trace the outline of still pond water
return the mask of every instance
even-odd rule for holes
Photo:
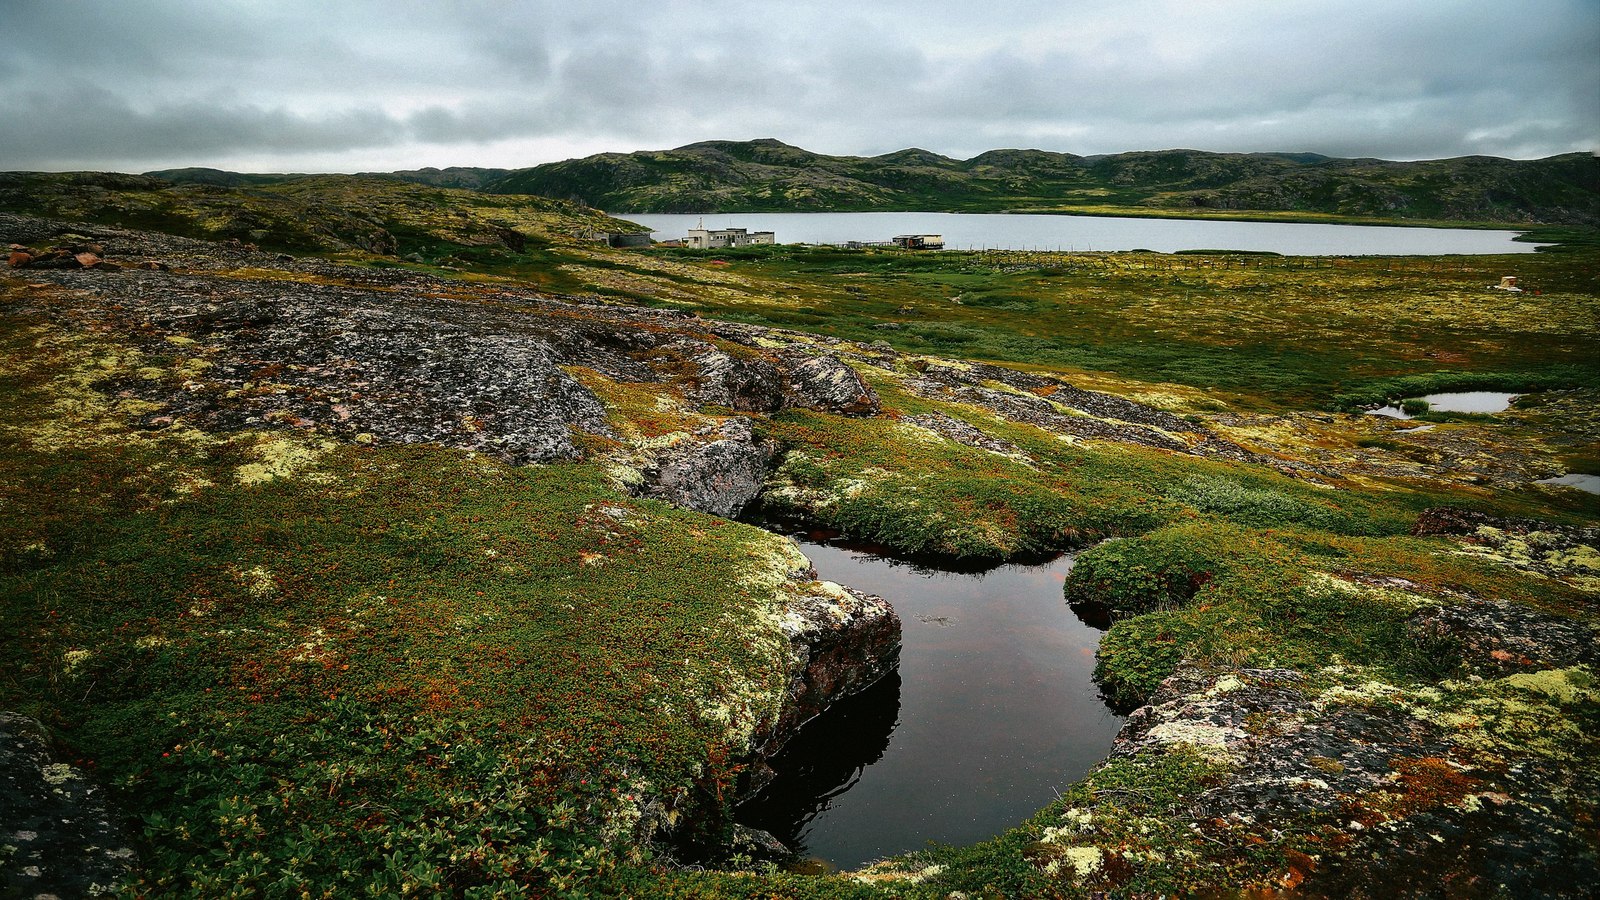
[[[1419,398],[1427,402],[1429,411],[1472,413],[1497,413],[1508,409],[1518,395],[1513,393],[1484,391],[1432,393]],[[1376,409],[1368,410],[1368,414],[1400,419],[1410,419],[1414,417],[1398,406],[1384,406]]]
[[[769,831],[799,853],[845,869],[886,856],[925,847],[928,841],[968,845],[1021,823],[1055,798],[1056,789],[1078,779],[1105,756],[1122,721],[1103,704],[1091,679],[1100,632],[1079,620],[1063,601],[1062,584],[1074,560],[1069,554],[1042,565],[1007,565],[981,573],[963,574],[921,568],[856,549],[801,540],[801,546],[822,577],[889,599],[904,623],[900,669],[870,689],[837,704],[802,728],[773,762],[779,778],[737,812],[739,822]]]
[[[637,214],[616,213],[620,217],[651,227],[657,240],[679,238],[702,222],[709,228],[737,227],[774,231],[779,243],[842,243],[848,241],[885,241],[898,234],[942,234],[949,250],[984,249],[1102,251],[1144,249],[1162,252],[1202,249],[1269,251],[1289,255],[1412,255],[1532,253],[1537,245],[1513,242],[1515,231],[1108,217],[1023,214],[902,213]]]

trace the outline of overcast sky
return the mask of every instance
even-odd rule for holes
[[[1181,147],[1221,151],[1277,150],[1407,159],[1483,154],[1525,158],[1600,148],[1600,0],[1259,0],[1114,0],[1110,2],[772,2],[765,0],[606,2],[244,0],[0,0],[0,169],[105,169],[129,171],[195,165],[254,171],[355,171],[455,165],[518,167],[598,152],[667,148],[699,140],[773,137],[819,152],[869,155],[915,146],[962,158],[993,148],[1026,147],[1086,154]]]

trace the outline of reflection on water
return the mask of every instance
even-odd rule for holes
[[[904,634],[899,675],[837,705],[804,727],[772,764],[779,778],[737,811],[739,822],[770,831],[794,849],[842,868],[925,846],[928,841],[971,844],[1022,822],[1054,798],[1056,789],[1078,778],[1104,757],[1122,721],[1104,706],[1091,679],[1100,633],[1075,617],[1062,600],[1062,582],[1073,561],[1069,555],[1041,565],[1009,565],[977,573],[949,573],[889,560],[856,550],[802,541],[822,577],[888,598],[903,620]]]
[[[1540,484],[1563,486],[1575,488],[1586,492],[1600,494],[1600,475],[1576,473],[1570,473],[1565,475],[1539,480]]]
[[[1429,411],[1471,413],[1494,413],[1506,410],[1519,395],[1514,393],[1483,391],[1449,392],[1426,395],[1420,399],[1428,402]],[[1414,417],[1397,406],[1387,406],[1367,411],[1369,414],[1401,419],[1410,419]]]
[[[882,759],[899,718],[901,678],[895,671],[866,690],[836,703],[823,715],[808,723],[786,746],[774,763],[781,776],[762,792],[759,802],[747,803],[738,815],[742,823],[767,830],[790,848],[802,846],[802,835],[816,818],[829,809],[835,799],[854,786],[865,768]]]

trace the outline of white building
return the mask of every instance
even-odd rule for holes
[[[699,249],[716,249],[759,244],[775,244],[774,232],[768,231],[751,232],[743,228],[708,229],[702,228],[690,229],[684,239],[684,246]]]

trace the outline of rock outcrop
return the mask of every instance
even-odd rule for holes
[[[782,627],[790,643],[790,680],[780,716],[757,735],[751,761],[741,787],[746,796],[761,791],[776,775],[766,762],[777,754],[799,728],[835,702],[869,688],[897,668],[903,630],[898,614],[884,598],[827,582],[815,582],[816,589],[791,597],[784,609]],[[815,580],[815,570],[796,573],[796,579]]]
[[[105,804],[103,791],[78,767],[62,761],[52,753],[48,736],[38,721],[10,712],[0,712],[0,896],[29,898],[109,896],[118,893],[120,883],[134,865],[135,853]]]
[[[1287,883],[1308,897],[1577,896],[1600,877],[1600,855],[1584,835],[1598,784],[1581,768],[1541,765],[1542,753],[1561,759],[1589,752],[1568,732],[1534,742],[1533,753],[1508,753],[1504,728],[1538,727],[1538,721],[1557,722],[1573,704],[1593,706],[1592,677],[1585,668],[1557,670],[1413,690],[1336,669],[1309,674],[1283,669],[1204,669],[1186,665],[1163,683],[1148,705],[1133,713],[1115,742],[1113,760],[1183,748],[1204,755],[1219,767],[1179,814],[1204,841],[1223,847],[1293,839]]]
[[[1551,615],[1512,601],[1472,599],[1453,604],[1424,608],[1411,618],[1409,626],[1417,641],[1445,641],[1457,648],[1468,671],[1480,676],[1495,677],[1514,673],[1583,665],[1600,672],[1600,635],[1578,620]]]
[[[782,369],[790,405],[825,412],[854,416],[869,416],[880,412],[879,398],[855,370],[838,359],[825,354],[812,355],[791,350],[782,356]]]
[[[692,438],[660,451],[642,472],[644,481],[640,491],[643,495],[665,500],[679,506],[733,519],[760,493],[777,453],[777,446],[756,438],[749,419],[731,419],[718,427],[708,426]]]
[[[182,424],[210,431],[291,427],[374,444],[432,443],[483,452],[519,465],[592,455],[593,447],[624,442],[585,372],[621,384],[653,384],[659,394],[682,396],[685,413],[700,419],[687,438],[663,449],[647,442],[620,450],[618,462],[643,474],[634,491],[719,515],[736,516],[759,490],[778,449],[754,438],[747,426],[723,420],[728,411],[761,414],[800,408],[850,416],[881,416],[881,402],[856,365],[924,370],[907,384],[917,394],[970,404],[1065,435],[1237,459],[1249,454],[1172,414],[1109,395],[1080,390],[1058,380],[988,365],[945,364],[825,338],[737,323],[709,322],[679,311],[647,309],[441,279],[402,270],[356,269],[322,260],[262,253],[238,241],[217,243],[97,226],[0,214],[0,238],[17,241],[13,252],[29,257],[29,277],[80,293],[75,302],[51,307],[48,313],[79,328],[123,334],[150,356],[170,356],[176,347],[193,361],[185,379],[143,378],[103,386],[149,407],[140,422],[151,430]],[[927,419],[924,426],[961,443],[1023,458],[1010,444],[943,415]],[[58,258],[74,270],[39,268],[39,257]],[[86,272],[76,255],[91,253],[101,260]]]

